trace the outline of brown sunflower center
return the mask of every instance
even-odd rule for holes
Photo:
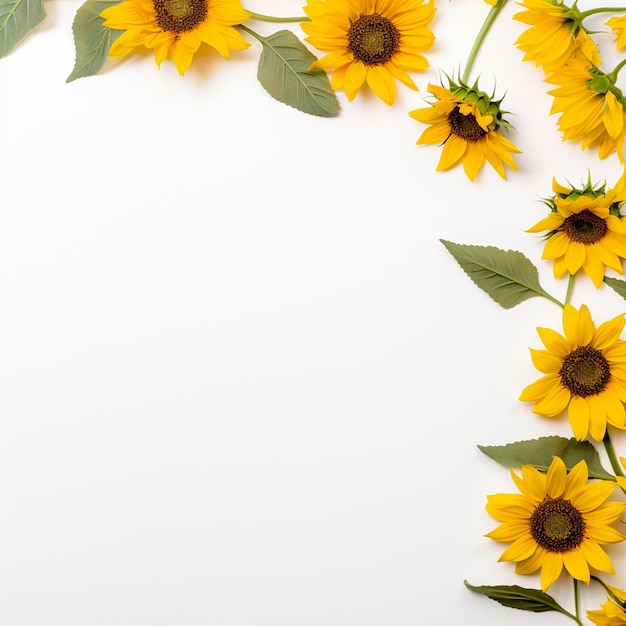
[[[448,115],[448,121],[451,132],[467,141],[477,141],[484,137],[487,133],[478,123],[473,114],[463,115],[457,105]]]
[[[202,23],[206,17],[208,10],[208,4],[209,0],[153,0],[156,16],[156,20],[159,27],[164,31],[171,32],[177,34],[192,30]]]
[[[580,346],[565,357],[559,374],[563,385],[569,389],[576,396],[586,397],[600,393],[607,385],[610,375],[610,367],[608,361],[600,351],[590,346]]]
[[[358,60],[367,65],[376,65],[385,63],[391,59],[399,46],[400,38],[400,33],[391,20],[376,13],[368,15],[362,15],[352,23],[347,32],[348,45],[347,50]]]
[[[530,519],[530,527],[531,533],[536,542],[548,551],[557,552],[564,552],[574,549],[582,543],[585,533],[585,522],[581,513],[569,500],[558,498],[554,499],[547,497],[537,506]]]
[[[579,213],[571,215],[565,219],[562,227],[570,240],[587,244],[595,243],[604,237],[607,231],[607,221],[587,209]]]

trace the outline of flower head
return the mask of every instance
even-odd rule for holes
[[[392,105],[396,98],[395,78],[412,89],[418,89],[408,73],[426,70],[429,65],[427,59],[420,53],[431,48],[435,37],[427,27],[435,13],[434,0],[309,0],[304,9],[311,21],[301,23],[302,30],[309,36],[305,38],[313,47],[328,53],[311,66],[333,71],[331,84],[333,89],[343,89],[349,100],[353,100],[359,90],[366,83],[387,105]]]
[[[616,188],[607,190],[605,185],[594,187],[589,180],[583,189],[562,186],[554,178],[553,183],[554,196],[544,202],[552,209],[549,215],[530,228],[528,232],[547,232],[547,240],[541,258],[554,261],[554,276],[560,278],[567,274],[575,274],[581,269],[590,276],[597,288],[601,287],[607,266],[623,274],[622,259],[626,258],[626,217],[620,216],[620,207],[626,200],[626,191],[623,178]]]
[[[608,602],[602,605],[601,610],[587,611],[587,618],[596,626],[626,626],[626,591],[607,585],[609,593]]]
[[[625,47],[626,47],[626,16],[612,16],[606,23],[613,31],[615,35],[616,39],[616,46],[619,51]]]
[[[533,61],[536,66],[542,66],[547,73],[569,62],[574,54],[580,54],[588,59],[595,65],[600,65],[601,61],[596,46],[583,26],[580,11],[575,7],[570,8],[558,0],[523,0],[520,4],[526,9],[512,17],[517,20],[531,26],[514,42],[525,53],[523,59]]]
[[[242,50],[250,45],[233,26],[246,20],[251,15],[243,9],[237,0],[124,0],[119,3],[104,10],[101,15],[104,19],[103,25],[113,29],[124,30],[111,47],[109,54],[113,56],[124,56],[140,45],[154,50],[155,60],[159,66],[164,59],[171,56],[179,73],[183,75],[191,64],[194,55],[203,42],[215,48],[224,58],[229,58],[229,50]]]
[[[568,472],[562,459],[554,456],[547,473],[543,474],[530,464],[521,467],[521,477],[511,470],[512,477],[521,494],[497,494],[488,496],[487,512],[502,523],[486,536],[497,541],[511,543],[498,560],[515,562],[517,574],[531,574],[541,569],[541,587],[545,592],[559,576],[564,568],[574,578],[589,584],[591,567],[604,572],[614,573],[612,562],[601,546],[622,541],[626,537],[610,526],[620,515],[626,506],[624,502],[605,502],[615,489],[615,482],[606,480],[588,483],[588,469],[585,461],[581,461]]]
[[[505,164],[515,170],[519,169],[511,153],[520,153],[516,146],[501,134],[501,128],[510,126],[503,116],[504,111],[500,109],[501,100],[497,101],[483,92],[479,91],[476,85],[469,87],[462,83],[458,85],[449,80],[449,89],[440,86],[429,84],[428,90],[436,99],[430,107],[413,110],[409,114],[412,118],[429,126],[418,139],[417,144],[443,144],[442,154],[436,169],[440,171],[449,169],[461,162],[467,176],[473,181],[486,159],[502,178],[506,178]]]
[[[567,65],[555,70],[545,80],[558,87],[548,92],[554,99],[550,114],[561,113],[557,123],[564,140],[581,141],[583,150],[591,146],[597,147],[599,157],[603,159],[617,151],[620,161],[624,162],[623,146],[626,133],[626,113],[624,107],[626,101],[620,89],[615,86],[613,77],[602,72],[583,57],[576,57]]]
[[[571,427],[576,439],[583,440],[589,433],[596,441],[601,441],[605,434],[607,423],[619,428],[626,428],[626,412],[623,404],[626,400],[626,342],[619,338],[626,322],[624,315],[619,315],[596,328],[587,307],[583,305],[578,310],[568,303],[563,310],[563,325],[565,336],[547,328],[536,328],[546,350],[530,349],[533,365],[545,375],[524,389],[519,399],[525,402],[534,402],[533,412],[548,417],[557,416],[567,409]]]

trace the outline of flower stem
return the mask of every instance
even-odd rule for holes
[[[605,75],[611,82],[614,85],[617,79],[617,76],[619,72],[626,63],[626,59],[624,59],[615,67],[611,73]]]
[[[575,620],[579,626],[583,626],[580,620],[579,611],[579,595],[578,580],[574,578],[573,580],[574,588],[574,594],[575,616]]]
[[[467,83],[473,65],[483,41],[497,16],[508,0],[498,0],[496,4],[491,9],[477,36],[469,55],[461,78],[462,82]]]
[[[569,276],[567,288],[564,303],[564,305],[567,305],[570,301],[572,293],[574,282],[575,276],[574,274],[570,274]]]
[[[625,476],[619,463],[607,428],[603,439],[603,443],[613,470],[617,476]]]
[[[293,17],[275,17],[261,14],[253,12],[249,10],[245,9],[250,15],[250,19],[253,19],[261,21],[276,23],[283,23],[298,22],[309,21],[311,19],[305,16]]]
[[[626,7],[598,7],[600,8],[591,9],[580,13],[579,21],[582,21],[587,17],[594,14],[609,12],[619,13],[620,12],[626,12]]]

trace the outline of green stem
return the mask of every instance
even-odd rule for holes
[[[622,608],[625,608],[624,603],[619,597],[617,597],[607,584],[606,584],[599,578],[591,574],[590,578],[595,581],[599,583],[605,590],[607,594],[616,604]]]
[[[461,78],[463,83],[467,83],[472,67],[484,39],[497,16],[508,0],[498,0],[495,6],[492,7],[475,40],[467,60],[463,74]]]
[[[603,443],[613,470],[616,476],[626,476],[623,472],[620,464],[618,460],[607,428],[603,439]]]
[[[567,288],[564,303],[564,305],[567,305],[570,301],[572,293],[574,282],[575,276],[574,274],[570,274],[569,276]]]
[[[626,63],[626,59],[624,59],[615,67],[611,73],[605,75],[611,82],[614,86],[617,79],[617,76],[619,72]]]
[[[597,8],[588,10],[580,13],[579,20],[582,21],[587,17],[594,14],[609,12],[613,12],[615,13],[622,12],[626,12],[626,8],[622,7],[604,7],[602,8]]]
[[[579,611],[579,595],[578,580],[573,578],[574,589],[574,593],[575,615],[575,620],[579,626],[583,626],[580,620]]]
[[[242,31],[246,32],[252,36],[256,39],[262,44],[266,42],[266,39],[251,29],[247,27],[242,24],[240,24],[233,27]]]
[[[293,17],[275,17],[261,14],[253,12],[247,9],[245,9],[250,15],[250,19],[254,19],[256,20],[275,23],[281,23],[300,22],[309,21],[311,19],[305,16]]]

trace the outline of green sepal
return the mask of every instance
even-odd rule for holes
[[[547,436],[536,439],[520,441],[504,445],[494,446],[484,446],[478,445],[478,447],[486,456],[507,467],[520,467],[524,465],[531,465],[537,469],[544,472],[548,469],[554,456],[560,457],[569,471],[578,463],[583,460],[587,463],[589,477],[598,479],[615,481],[615,477],[604,469],[601,464],[599,455],[595,447],[589,441],[578,441],[574,438],[566,438],[558,436]]]
[[[259,61],[257,77],[260,83],[273,98],[306,113],[318,116],[334,116],[339,110],[339,105],[326,72],[321,69],[309,69],[317,59],[291,31],[284,30],[267,37],[254,36],[261,41],[263,48]]]
[[[43,6],[43,0],[0,0],[0,58],[8,54],[16,44],[20,40],[32,29],[44,20],[46,13]]]
[[[520,252],[511,250],[505,251],[492,246],[464,245],[442,240],[443,244],[474,283],[488,294],[492,299],[505,308],[511,308],[531,297],[542,296],[556,302],[539,284],[537,269],[527,257]]]
[[[472,591],[483,595],[507,607],[538,613],[543,612],[555,611],[571,617],[571,614],[558,604],[558,602],[550,595],[538,589],[529,589],[516,585],[482,586],[474,586],[464,580],[465,586]]]
[[[74,36],[76,55],[74,69],[65,81],[69,83],[78,78],[94,75],[101,69],[105,62],[112,44],[124,31],[103,26],[104,19],[100,15],[103,10],[112,6],[120,4],[120,0],[87,0],[76,12],[72,28]]]

